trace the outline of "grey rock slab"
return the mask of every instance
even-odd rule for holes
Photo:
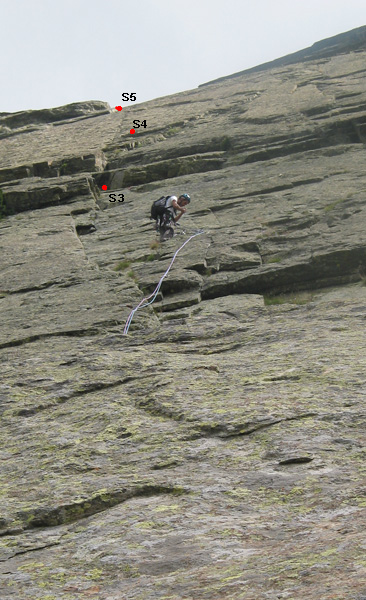
[[[53,284],[63,282],[72,277],[81,276],[83,271],[89,264],[83,247],[75,232],[74,221],[70,215],[56,215],[52,213],[43,211],[32,218],[22,219],[14,216],[6,222],[12,225],[4,228],[0,222],[0,242],[2,259],[0,270],[0,288],[2,292],[9,293],[47,287]]]
[[[354,46],[324,43],[318,55],[229,78],[200,88],[124,108],[122,116],[97,103],[38,114],[0,115],[1,188],[20,202],[22,195],[39,196],[39,208],[0,219],[1,380],[0,385],[0,583],[4,599],[99,597],[104,600],[182,598],[220,600],[264,598],[349,598],[363,595],[364,544],[365,302],[365,187],[364,162],[366,86],[364,40],[351,31]],[[193,198],[172,239],[159,245],[149,214],[154,198],[187,192]],[[122,334],[128,315],[158,283],[179,248],[198,227],[206,232],[190,241],[179,253],[155,303],[136,312],[127,335]],[[124,203],[111,202],[100,186],[112,182],[116,192],[124,194]],[[147,118],[148,127],[131,138],[126,122]]]
[[[0,150],[0,161],[3,168],[8,167],[33,164],[36,156],[37,162],[67,159],[73,156],[81,156],[100,151],[107,142],[111,142],[115,134],[116,126],[119,122],[121,116],[116,113],[94,115],[89,118],[81,120],[61,122],[57,125],[45,123],[41,126],[35,126],[27,131],[1,139]]]
[[[5,346],[22,343],[42,336],[59,335],[82,335],[84,331],[96,331],[101,327],[113,324],[123,324],[127,318],[130,311],[127,305],[134,299],[136,287],[129,280],[125,281],[118,276],[100,276],[93,270],[84,269],[83,274],[77,273],[73,279],[70,275],[69,280],[59,284],[55,283],[45,289],[19,294],[4,295],[0,300],[2,304],[2,311],[6,325],[2,328],[0,336],[0,344]]]

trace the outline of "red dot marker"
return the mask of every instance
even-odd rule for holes
[[[102,185],[102,190],[106,191],[107,189],[107,185]]]
[[[122,111],[122,107],[120,106],[115,106],[115,109],[118,111]]]
[[[135,134],[135,129],[131,129],[130,132],[130,134]]]

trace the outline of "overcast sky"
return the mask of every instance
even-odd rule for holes
[[[0,0],[1,42],[0,77],[0,112],[12,112],[29,109],[47,108],[80,101],[93,100],[107,101],[111,106],[120,105],[123,92],[136,92],[137,103],[194,88],[204,82],[245,69],[307,47],[320,40],[366,24],[366,0]]]

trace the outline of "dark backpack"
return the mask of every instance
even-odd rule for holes
[[[167,200],[171,197],[169,196],[162,196],[162,197],[155,201],[153,203],[151,207],[151,219],[156,219],[161,216],[163,215],[166,205]]]

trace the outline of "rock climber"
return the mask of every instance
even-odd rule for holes
[[[179,196],[171,196],[163,197],[154,203],[152,209],[151,214],[156,220],[156,230],[160,232],[160,241],[165,241],[173,237],[174,233],[173,225],[175,225],[186,211],[186,207],[191,201],[189,194],[184,193]]]

